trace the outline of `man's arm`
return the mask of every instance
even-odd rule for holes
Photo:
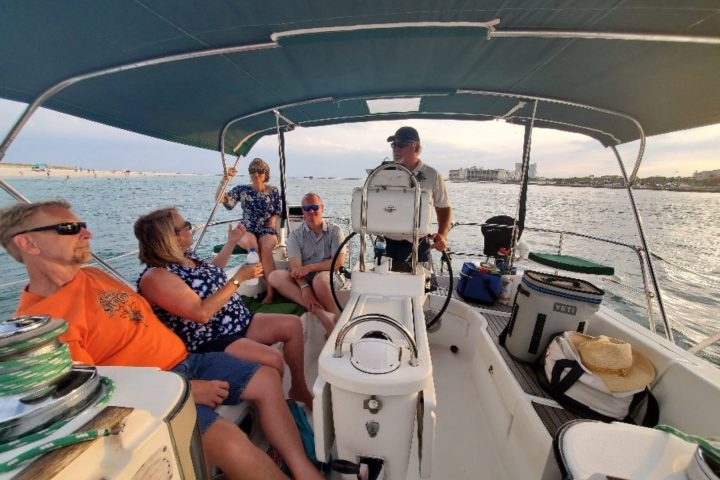
[[[302,264],[302,259],[299,257],[290,257],[290,275],[299,287],[304,306],[311,312],[315,312],[317,308],[322,308],[322,306],[315,295],[306,277],[308,272],[304,272]]]
[[[438,221],[438,232],[433,237],[434,242],[433,246],[436,250],[443,251],[446,249],[446,243],[452,220],[452,207],[437,207],[435,208]]]
[[[68,321],[68,330],[60,336],[59,340],[69,345],[71,358],[75,362],[81,363],[85,365],[96,365],[95,361],[88,351],[83,346],[83,340],[87,333],[87,329],[83,322],[72,321]]]
[[[309,264],[305,266],[299,266],[297,269],[298,273],[304,277],[308,274],[313,272],[330,271],[332,264],[332,259],[328,259],[328,260],[321,262],[313,264]],[[344,265],[345,261],[345,253],[341,253],[338,257],[335,267],[335,271],[337,271]],[[292,261],[291,263],[291,269],[292,267]]]

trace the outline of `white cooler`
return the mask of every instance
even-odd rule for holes
[[[509,354],[516,360],[529,363],[534,362],[543,352],[553,334],[566,331],[577,331],[582,333],[586,330],[589,319],[600,307],[604,291],[586,281],[539,272],[525,271],[516,295],[511,318],[508,324],[504,344]]]

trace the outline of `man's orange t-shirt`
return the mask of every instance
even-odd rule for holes
[[[164,325],[159,320],[143,297],[100,270],[90,267],[81,269],[72,281],[48,297],[42,297],[28,292],[26,287],[22,293],[16,315],[49,315],[53,318],[64,318],[70,327],[59,339],[68,343],[73,360],[89,365],[157,367],[167,371],[186,358],[187,352],[183,341]]]

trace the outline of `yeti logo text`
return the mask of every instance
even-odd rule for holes
[[[575,306],[562,304],[560,303],[554,303],[553,306],[553,311],[561,313],[575,316],[577,311],[577,307]]]
[[[396,209],[396,207],[392,205],[389,205],[385,207],[384,210],[385,211],[389,213],[391,213],[395,211]]]

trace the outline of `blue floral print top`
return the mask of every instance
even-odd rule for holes
[[[253,316],[242,301],[238,294],[234,293],[228,302],[205,325],[173,314],[157,306],[152,307],[157,317],[183,340],[189,352],[194,352],[205,343],[216,340],[224,336],[244,333]],[[178,264],[169,264],[162,267],[178,276],[203,300],[224,286],[227,282],[227,276],[221,268],[207,263],[194,255],[186,253],[186,257],[194,261],[198,265],[194,268]],[[137,282],[138,292],[142,294],[139,287],[140,281],[145,273],[153,267],[147,267],[141,274]]]
[[[270,218],[274,215],[280,215],[281,209],[280,195],[277,187],[269,185],[267,190],[263,192],[258,192],[250,185],[239,185],[230,190],[226,195],[226,200],[223,205],[229,210],[233,209],[239,201],[243,211],[243,218],[241,222],[244,227],[258,239],[265,235],[277,235],[276,230],[268,225]]]

